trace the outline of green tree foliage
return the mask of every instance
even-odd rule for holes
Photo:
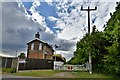
[[[88,54],[91,53],[92,57],[92,62],[93,70],[99,72],[108,73],[113,75],[113,74],[118,76],[119,74],[120,76],[120,49],[119,51],[120,47],[120,3],[117,3],[116,11],[112,14],[111,15],[110,13],[111,17],[108,21],[105,28],[103,32],[100,32],[96,30],[95,26],[93,27],[93,31],[90,35],[86,34],[81,40],[77,42],[77,48],[75,52],[74,51],[74,56],[69,62],[69,63],[74,64],[83,64],[87,62],[88,60]]]
[[[26,58],[25,53],[21,53],[18,57],[22,59],[25,59]]]

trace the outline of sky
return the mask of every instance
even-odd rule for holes
[[[27,53],[27,48],[26,43],[29,41],[34,39],[34,34],[37,32],[41,33],[40,34],[40,39],[46,42],[54,47],[55,44],[62,47],[56,49],[55,53],[62,54],[68,61],[72,56],[73,58],[73,53],[76,49],[76,44],[87,32],[87,12],[83,11],[80,10],[82,5],[84,9],[87,9],[89,5],[91,9],[94,9],[96,5],[98,10],[90,12],[91,22],[91,31],[93,25],[96,25],[96,27],[99,31],[103,31],[104,29],[103,25],[104,26],[109,19],[110,17],[110,11],[112,14],[115,10],[116,5],[116,1],[120,1],[118,0],[109,0],[109,2],[105,0],[31,0],[31,2],[28,2],[24,0],[17,0],[13,1],[9,0],[11,1],[2,1],[0,10],[0,14],[2,17],[0,20],[2,31],[0,31],[2,35],[0,35],[1,40],[0,43],[2,46],[2,51],[0,55],[5,56],[16,56],[20,54],[22,52]]]

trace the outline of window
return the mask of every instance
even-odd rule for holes
[[[34,50],[34,43],[32,43],[31,46],[31,50]]]
[[[42,50],[42,43],[40,43],[39,46],[39,50]]]

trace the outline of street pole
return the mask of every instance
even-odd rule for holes
[[[16,51],[16,58],[17,56],[17,49]]]
[[[54,46],[55,53],[54,56],[55,57],[54,66],[54,71],[56,68],[56,43]]]
[[[56,46],[55,48],[55,63],[56,61]]]
[[[55,44],[54,46],[55,50],[55,62],[56,60],[56,48],[61,47]]]
[[[88,8],[89,9],[83,9],[83,7],[81,7],[81,11],[87,11],[88,13],[88,35],[90,35],[90,11],[94,11],[98,9],[97,8],[96,6],[95,9],[90,9],[89,5]],[[92,74],[92,64],[91,53],[89,51],[89,73]]]

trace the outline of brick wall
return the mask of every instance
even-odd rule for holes
[[[52,54],[45,54],[45,58],[48,59],[53,59]]]
[[[53,56],[53,50],[52,49],[48,44],[40,42],[39,40],[34,40],[34,41],[29,43],[28,45],[28,49],[29,49],[27,53],[28,55],[27,54],[28,58],[41,59],[54,59],[52,58]],[[34,44],[34,49],[33,47],[34,50],[31,49],[31,45]],[[40,49],[39,44],[42,43],[42,47],[40,50],[39,47]],[[46,55],[45,56],[45,54],[46,54]]]
[[[44,56],[43,51],[35,50],[30,50],[29,53],[28,58],[32,58],[39,59],[44,59]]]

